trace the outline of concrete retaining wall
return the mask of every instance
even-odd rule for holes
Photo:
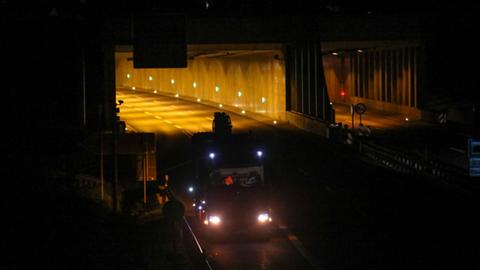
[[[294,126],[314,133],[329,139],[329,130],[328,123],[322,121],[302,114],[291,112],[287,112],[286,114],[287,120],[290,124]]]

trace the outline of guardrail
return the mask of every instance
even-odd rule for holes
[[[195,269],[206,270],[213,270],[208,260],[204,250],[201,246],[199,241],[192,229],[186,217],[183,217],[183,224],[184,236],[187,237],[183,239],[184,243],[190,243],[186,247],[190,253],[194,255],[191,259],[195,265]],[[175,196],[174,192],[169,188],[167,188],[167,196],[169,200],[174,200]]]
[[[404,153],[380,146],[368,141],[363,141],[360,139],[357,143],[358,150],[367,156],[387,167],[406,174],[416,174],[443,179],[443,180],[450,181],[455,179],[467,177],[466,173],[460,169],[450,165],[434,160],[426,160],[410,154]]]
[[[350,146],[378,163],[401,173],[413,175],[413,174],[430,177],[452,183],[455,181],[468,180],[468,172],[460,168],[432,159],[427,160],[419,156],[378,145],[374,143],[371,137],[359,136],[350,130],[339,126],[331,126],[330,128],[331,140]]]

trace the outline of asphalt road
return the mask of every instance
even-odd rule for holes
[[[282,232],[267,243],[229,242],[206,244],[208,254],[218,269],[306,269],[313,266],[324,269],[478,269],[480,250],[477,244],[480,239],[478,229],[479,222],[475,216],[479,200],[465,197],[434,179],[423,179],[419,177],[403,175],[378,166],[344,145],[334,144],[325,139],[286,125],[270,125],[254,121],[239,114],[231,114],[234,130],[251,130],[267,143],[266,175],[273,180],[273,207],[278,225],[285,226],[291,234]],[[132,129],[157,133],[158,168],[171,174],[172,184],[178,191],[184,189],[192,176],[189,165],[189,135],[196,131],[210,131],[212,114],[217,108],[148,93],[118,91],[118,98],[125,101],[120,115]],[[300,249],[292,239],[301,243]],[[301,249],[306,251],[307,257],[302,254]]]
[[[210,131],[214,112],[220,109],[198,103],[188,102],[178,99],[140,92],[133,92],[129,90],[119,90],[116,98],[124,101],[120,116],[127,124],[129,128],[137,131],[156,132],[157,136],[159,163],[160,171],[169,172],[176,183],[172,183],[177,191],[178,196],[188,208],[191,204],[185,191],[191,176],[188,165],[188,145],[191,134],[198,132],[205,132]],[[214,269],[311,269],[311,265],[304,256],[297,248],[298,243],[293,243],[285,232],[279,229],[275,221],[275,235],[268,241],[237,239],[230,241],[215,242],[206,240],[202,233],[201,225],[192,222],[194,230],[198,236]],[[239,114],[229,113],[235,132],[247,132],[251,130],[261,134],[263,138],[272,136],[276,128],[273,123],[269,126]]]

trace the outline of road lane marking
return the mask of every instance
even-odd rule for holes
[[[286,237],[292,244],[295,248],[301,255],[313,268],[314,269],[321,269],[318,262],[316,260],[313,256],[304,246],[295,234],[292,233],[286,225],[282,224],[277,224],[277,225],[282,232],[283,232]]]
[[[464,150],[453,147],[449,147],[448,149],[453,151],[458,152],[463,154],[467,152],[465,151]]]

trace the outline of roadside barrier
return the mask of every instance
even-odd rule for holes
[[[362,149],[363,153],[373,159],[386,166],[394,169],[397,171],[408,174],[416,174],[449,180],[454,180],[463,177],[467,177],[466,172],[458,168],[433,160],[425,160],[421,158],[376,145],[370,142],[363,142]]]
[[[360,134],[355,134],[350,130],[349,130],[347,125],[341,126],[332,126],[331,129],[335,131],[330,134],[336,134],[336,136],[330,138],[337,142],[339,137],[343,137],[342,144],[350,145],[373,160],[384,166],[405,174],[412,175],[421,175],[444,180],[447,181],[455,181],[459,179],[464,179],[468,178],[468,172],[463,169],[447,164],[441,162],[437,160],[427,160],[422,157],[406,153],[375,144],[371,139],[371,132],[370,127],[363,127]]]
[[[186,247],[190,252],[195,254],[195,257],[193,258],[195,265],[195,269],[199,269],[212,270],[212,268],[202,247],[198,239],[194,233],[189,223],[185,217],[183,217],[183,223],[184,237],[183,241],[187,243]],[[173,191],[169,188],[167,188],[167,196],[169,201],[175,200],[175,195]]]

